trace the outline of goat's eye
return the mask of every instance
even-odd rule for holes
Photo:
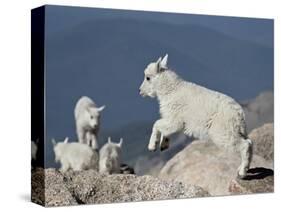
[[[150,77],[146,77],[146,80],[149,81],[150,79]]]
[[[91,119],[93,119],[93,116],[90,116]]]

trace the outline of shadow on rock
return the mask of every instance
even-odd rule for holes
[[[274,171],[272,169],[268,169],[263,167],[254,167],[256,168],[252,168],[248,170],[247,174],[249,174],[243,179],[246,180],[254,180],[263,179],[269,176],[273,176],[274,175]]]

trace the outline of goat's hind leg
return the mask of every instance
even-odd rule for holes
[[[242,179],[246,177],[248,169],[249,169],[252,158],[253,150],[253,145],[251,140],[247,138],[241,138],[240,151],[241,159],[241,163],[238,169],[238,177]]]

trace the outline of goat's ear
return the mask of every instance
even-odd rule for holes
[[[54,138],[53,137],[51,141],[53,145],[54,147],[56,144],[56,142]]]
[[[112,143],[111,138],[112,137],[108,137],[108,143]]]
[[[121,149],[123,142],[123,138],[120,138],[120,140],[118,144],[118,145]]]
[[[163,57],[159,57],[157,61],[156,60],[156,64],[159,64],[161,62],[162,58]]]
[[[168,56],[167,53],[163,59],[160,57],[157,62],[157,73],[159,73],[165,71],[167,68],[167,64]]]
[[[64,141],[65,144],[68,143],[69,139],[67,136]]]
[[[160,72],[160,63],[162,59],[160,56],[159,58],[156,62],[156,65],[157,73]]]
[[[104,110],[105,109],[105,105],[104,105],[96,109],[99,111],[97,112],[100,112]]]
[[[161,61],[160,64],[160,68],[165,70],[166,69],[167,69],[168,58],[168,54],[167,53]]]

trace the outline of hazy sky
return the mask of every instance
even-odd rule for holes
[[[87,8],[56,6],[48,6],[47,15],[47,36],[55,35],[56,34],[80,24],[83,22],[104,19],[113,19],[120,18],[129,19],[154,21],[179,25],[186,24],[192,24],[199,25],[214,29],[226,34],[243,39],[254,41],[272,47],[273,45],[273,19],[246,18],[222,16],[198,15],[175,13],[147,12],[140,11],[118,10],[107,9]]]

